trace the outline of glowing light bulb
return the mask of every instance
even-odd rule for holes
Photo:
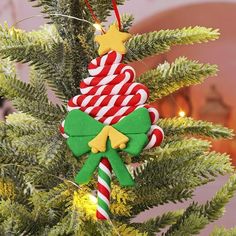
[[[178,113],[180,117],[185,117],[186,115],[185,111],[181,110],[182,111],[178,111],[180,112]]]
[[[94,195],[90,194],[89,195],[89,199],[90,199],[92,203],[97,204],[97,199]]]
[[[95,30],[102,31],[102,25],[98,23],[96,23],[92,25],[97,29]]]

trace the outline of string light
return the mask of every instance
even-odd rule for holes
[[[83,22],[87,23],[95,27],[93,23],[87,20],[80,18],[78,18],[73,16],[61,14],[47,14],[50,16],[58,16],[67,18],[72,19]],[[30,19],[38,17],[40,18],[44,18],[46,16],[42,15],[38,14],[39,15],[35,15],[28,17],[24,18],[14,23],[12,26],[14,26],[18,25],[18,24]]]
[[[102,25],[98,23],[94,23],[93,25],[95,29],[99,31],[103,31]]]
[[[182,111],[178,111],[180,112],[178,113],[180,117],[185,117],[186,115],[185,111],[181,110]]]
[[[90,194],[88,194],[88,196],[91,202],[95,204],[97,204],[97,199],[94,195]]]
[[[91,25],[97,30],[102,32],[105,33],[105,31],[100,23],[97,23],[99,22],[93,24],[93,23],[84,19],[79,18],[68,15],[60,14],[48,14],[51,16],[58,16],[67,18],[72,19],[79,21],[81,21],[87,23]],[[41,15],[34,15],[20,20],[18,21],[14,24],[11,26],[13,27],[27,20],[38,17],[42,17],[42,18],[45,16]],[[12,33],[14,32],[9,32]]]

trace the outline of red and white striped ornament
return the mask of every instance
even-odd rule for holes
[[[108,125],[115,124],[138,108],[145,107],[149,111],[150,119],[153,125],[148,133],[149,142],[144,149],[149,149],[160,145],[164,137],[164,134],[161,128],[155,125],[156,122],[159,118],[158,111],[153,107],[147,104],[145,104],[149,96],[149,92],[147,87],[139,83],[134,82],[136,74],[134,69],[130,66],[122,63],[123,56],[119,53],[115,51],[110,51],[109,53],[92,60],[88,67],[89,77],[83,80],[80,85],[81,95],[78,95],[69,100],[68,105],[68,110],[79,109],[88,114],[98,121]],[[109,161],[104,157],[101,162],[98,169],[98,201],[97,218],[103,220],[109,219],[109,211],[111,184],[111,167]],[[68,138],[64,131],[64,124],[63,122],[60,128],[62,135],[66,138]]]
[[[105,124],[110,125],[115,124],[135,110],[141,107],[146,107],[149,112],[152,124],[155,124],[159,117],[158,111],[149,105],[145,104],[149,96],[149,92],[146,86],[134,82],[135,78],[135,71],[131,66],[121,63],[123,57],[119,52],[112,51],[107,54],[92,60],[88,67],[88,69],[90,76],[82,81],[80,85],[81,95],[74,96],[68,103],[68,110],[79,109],[93,117],[97,120]],[[151,129],[152,132],[148,132],[150,142],[148,143],[146,148],[158,146],[163,138],[163,132],[158,132],[159,128]],[[157,139],[156,143],[153,142]]]

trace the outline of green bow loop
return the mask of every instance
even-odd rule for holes
[[[86,153],[90,153],[84,165],[76,177],[76,182],[79,184],[83,184],[88,183],[94,172],[99,164],[102,157],[106,157],[110,162],[113,170],[119,181],[122,186],[133,186],[134,182],[130,174],[118,153],[121,149],[126,152],[134,156],[140,154],[144,147],[148,141],[147,133],[151,127],[151,123],[149,113],[146,108],[139,108],[113,126],[107,126],[97,121],[87,114],[79,110],[72,110],[67,116],[65,120],[65,132],[69,137],[67,140],[67,144],[77,158],[78,157]],[[90,147],[94,144],[99,143],[97,150]],[[122,144],[122,138],[126,142]],[[99,147],[103,145],[103,149]]]

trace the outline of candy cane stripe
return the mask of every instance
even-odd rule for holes
[[[101,186],[102,184],[101,188],[103,185],[105,189],[106,188],[109,192],[111,190],[109,185],[99,176],[98,177],[98,181]]]
[[[109,199],[100,192],[98,192],[98,198],[101,198],[109,207],[110,205]]]
[[[111,177],[111,173],[109,169],[102,163],[100,163],[100,167],[99,168],[106,173],[106,174],[110,179]]]
[[[104,212],[104,209],[99,206],[98,207],[97,212],[98,210],[99,214],[101,214],[104,219],[106,220],[110,219],[108,214],[107,214],[105,210]],[[98,214],[97,217],[99,217]]]
[[[100,219],[109,219],[109,213],[110,199],[111,187],[110,189],[111,179],[111,166],[107,158],[102,158],[102,159],[99,165],[98,174],[98,196],[97,194],[98,199],[97,218]]]

